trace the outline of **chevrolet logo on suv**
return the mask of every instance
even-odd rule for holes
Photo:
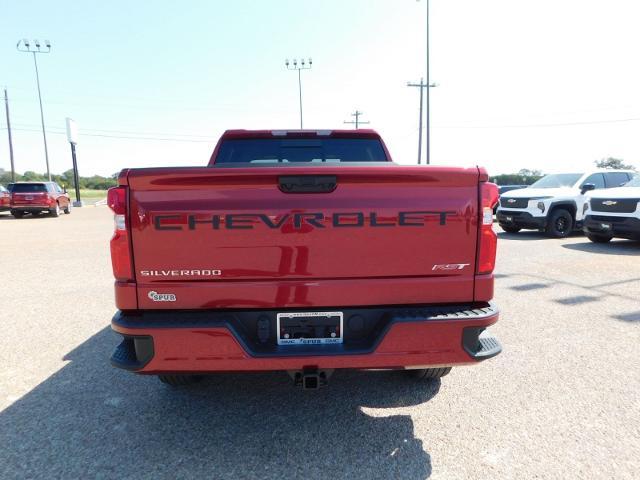
[[[516,201],[516,199],[512,198],[510,199],[509,200],[508,198],[507,203],[515,203]]]
[[[608,201],[603,201],[602,204],[608,206],[612,206],[617,204],[619,202],[612,200],[606,200]]]

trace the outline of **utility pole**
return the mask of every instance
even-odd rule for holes
[[[307,64],[304,59],[301,59],[299,63],[297,59],[293,59],[291,64],[287,58],[285,61],[285,65],[288,70],[297,70],[298,74],[299,88],[299,98],[300,120],[300,129],[303,130],[303,120],[302,97],[301,70],[312,69],[312,60],[310,57]]]
[[[12,137],[10,120],[9,107],[8,96],[6,86],[4,89],[5,110],[6,114],[6,119],[8,135],[9,151],[10,155],[11,175],[12,182],[16,183],[15,182],[15,175],[14,156],[12,142]]]
[[[367,121],[360,121],[359,118],[364,113],[356,109],[356,111],[350,115],[353,117],[355,117],[355,121],[345,121],[342,123],[347,124],[353,124],[355,125],[355,129],[357,130],[361,124],[368,124],[371,122]]]
[[[418,164],[422,163],[421,162],[422,154],[422,135],[423,105],[423,90],[428,87],[423,81],[422,77],[419,84],[408,82],[406,86],[413,87],[417,87],[420,89],[419,104],[419,124],[418,153]]]
[[[48,151],[47,144],[44,118],[39,77],[36,54],[43,53],[50,53],[51,49],[51,45],[49,41],[45,39],[44,44],[41,49],[41,43],[37,40],[33,40],[33,44],[27,39],[23,39],[17,42],[16,47],[18,51],[33,54],[34,63],[36,75],[38,93],[40,109],[42,130],[44,144],[45,156],[48,180],[51,181],[51,177],[49,165]]]

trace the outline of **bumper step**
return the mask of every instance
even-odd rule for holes
[[[148,336],[125,336],[120,344],[116,348],[110,359],[113,366],[128,370],[138,370],[144,367],[152,359],[154,354],[152,337]]]
[[[463,346],[465,351],[474,359],[479,361],[488,359],[496,356],[502,352],[502,346],[496,337],[490,335],[485,331],[485,327],[466,327],[463,332]]]
[[[486,359],[491,358],[497,355],[502,351],[502,347],[500,343],[496,337],[488,336],[486,337],[481,337],[479,340],[480,346],[480,350],[475,353],[475,358],[480,359]]]

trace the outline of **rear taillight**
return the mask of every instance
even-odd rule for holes
[[[119,281],[131,281],[133,278],[129,233],[127,229],[127,187],[121,186],[108,189],[107,202],[108,205],[114,213],[114,233],[110,243],[111,254],[114,277]]]
[[[497,236],[493,229],[493,206],[498,202],[498,188],[496,184],[481,181],[480,186],[479,233],[478,240],[478,249],[477,274],[488,274],[493,272],[495,266],[497,242]]]

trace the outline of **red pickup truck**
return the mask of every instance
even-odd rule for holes
[[[312,390],[326,384],[334,369],[403,369],[421,378],[441,378],[455,365],[472,364],[497,355],[502,346],[484,330],[498,319],[498,309],[492,304],[496,247],[492,210],[499,194],[483,169],[471,168],[401,166],[393,163],[381,137],[372,130],[344,131],[256,131],[234,130],[223,133],[207,167],[126,169],[119,176],[119,185],[108,192],[108,204],[115,214],[115,231],[111,243],[117,310],[111,327],[123,337],[110,360],[114,366],[139,373],[158,375],[165,384],[184,385],[212,372],[287,370],[297,384]]]

